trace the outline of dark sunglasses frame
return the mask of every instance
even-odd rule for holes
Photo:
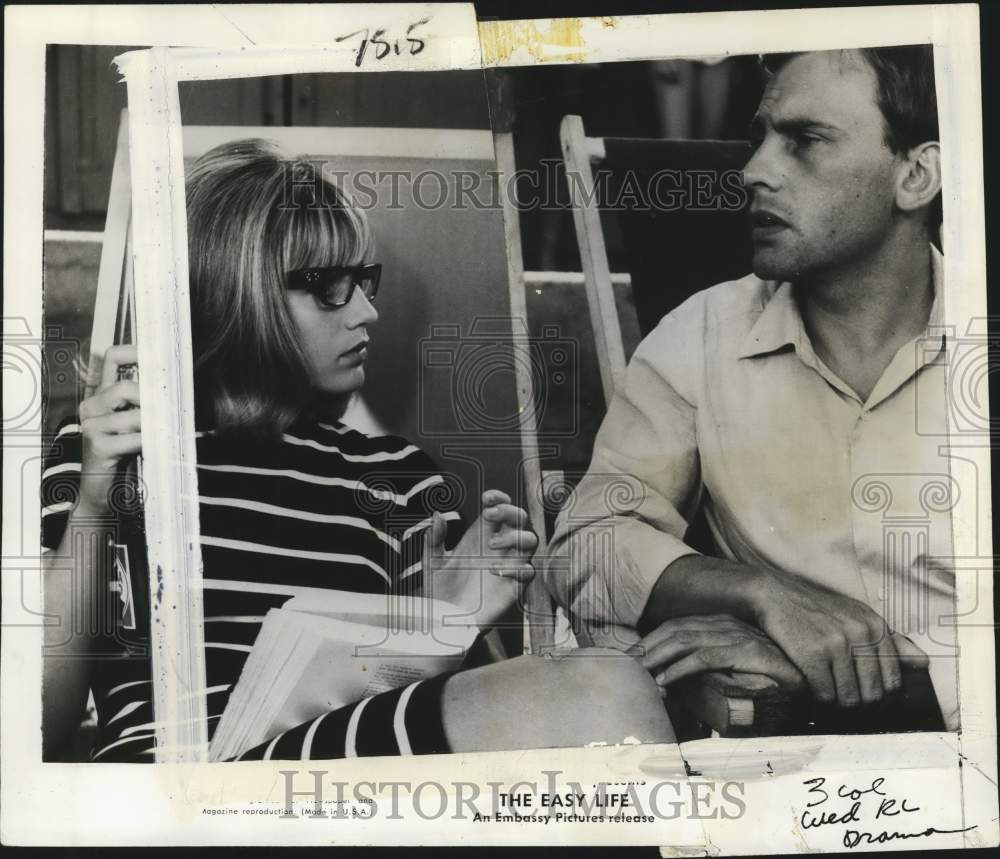
[[[287,273],[286,287],[291,290],[304,290],[309,292],[326,307],[335,308],[346,306],[352,300],[355,289],[359,287],[364,280],[372,281],[371,292],[365,295],[369,301],[373,301],[377,295],[382,267],[378,262],[355,266],[336,266],[301,269]],[[346,297],[342,301],[332,302],[326,300],[325,291],[328,286],[346,275],[350,276],[351,284]]]

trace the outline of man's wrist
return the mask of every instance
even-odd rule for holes
[[[734,577],[734,595],[737,605],[736,615],[759,628],[763,627],[763,615],[771,600],[769,594],[773,579],[771,572],[764,568],[740,564],[733,564],[740,569]]]
[[[762,616],[771,598],[769,594],[774,581],[772,573],[767,569],[714,557],[692,554],[679,557],[665,569],[662,578],[673,577],[687,597],[682,602],[692,602],[684,610],[667,613],[673,616],[685,614],[708,614],[721,613],[730,614],[748,623],[760,626]],[[681,596],[675,590],[674,597]]]

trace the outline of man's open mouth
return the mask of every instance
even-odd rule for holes
[[[790,226],[787,221],[771,211],[764,209],[753,210],[751,214],[752,225],[754,230],[774,230],[787,228]]]

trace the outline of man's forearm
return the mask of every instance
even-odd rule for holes
[[[656,581],[640,619],[640,632],[645,634],[672,618],[690,615],[728,614],[752,624],[765,633],[802,672],[818,700],[848,706],[880,700],[885,692],[899,688],[901,678],[894,636],[886,635],[886,623],[870,606],[797,575],[690,554],[672,561]]]
[[[759,609],[762,593],[768,577],[767,571],[727,560],[695,554],[679,557],[667,567],[654,586],[640,620],[639,631],[644,634],[670,618],[694,615],[728,614],[755,625],[759,623]]]

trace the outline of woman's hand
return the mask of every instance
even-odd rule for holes
[[[46,624],[44,632],[42,703],[43,760],[59,759],[68,754],[82,717],[93,678],[94,660],[102,625],[73,632],[72,617],[102,618],[107,609],[107,581],[115,574],[105,568],[105,552],[74,554],[74,528],[66,527],[59,548],[46,555],[43,591],[45,615],[62,619],[60,623]],[[86,523],[87,518],[97,518],[109,510],[108,494],[121,460],[140,451],[138,404],[138,384],[130,381],[117,381],[119,366],[136,363],[137,355],[135,346],[110,347],[102,359],[92,356],[87,383],[96,390],[79,404],[82,441],[82,460],[78,502],[75,514],[82,515],[82,528],[94,538],[107,539],[106,528]],[[76,558],[71,576],[59,565],[72,556]]]
[[[139,401],[139,388],[137,382],[126,380],[118,381],[119,367],[137,363],[137,348],[133,345],[111,346],[102,359],[95,366],[93,357],[90,369],[90,378],[99,380],[95,392],[81,402],[79,409],[82,439],[82,467],[78,510],[87,515],[101,515],[108,511],[108,496],[119,464],[124,458],[140,453],[141,447]]]
[[[445,550],[446,522],[439,514],[434,514],[433,522],[426,532],[423,561],[425,595],[451,602],[464,608],[473,614],[478,626],[487,626],[496,621],[517,599],[522,584],[532,579],[534,575],[530,560],[538,544],[537,536],[529,528],[527,512],[511,503],[510,497],[499,490],[488,490],[482,497],[482,514],[466,532],[456,549],[450,553]]]
[[[804,677],[779,648],[761,631],[729,615],[679,617],[666,621],[639,641],[630,650],[650,672],[662,688],[690,675],[706,671],[722,670],[767,676],[783,687],[797,688],[805,685]]]

